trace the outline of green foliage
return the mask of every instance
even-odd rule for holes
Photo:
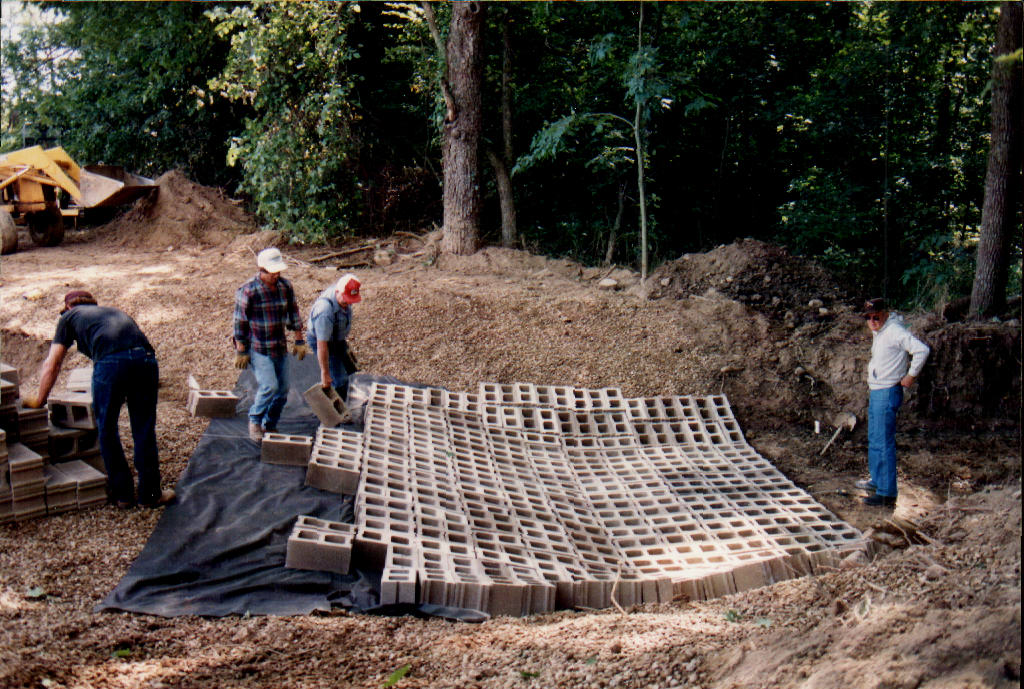
[[[407,664],[400,667],[393,672],[391,674],[382,686],[385,687],[391,687],[398,683],[401,679],[407,675],[411,668],[411,664]]]
[[[648,242],[654,263],[748,236],[774,241],[821,260],[852,288],[883,289],[891,299],[911,306],[967,293],[981,213],[989,128],[989,84],[997,7],[994,3],[504,3],[487,13],[483,94],[485,146],[501,149],[502,38],[509,35],[516,212],[524,246],[593,263],[602,262],[625,188],[614,259],[639,267],[641,230],[636,162],[643,164]],[[20,147],[22,130],[57,131],[72,156],[84,163],[111,162],[151,176],[177,166],[202,183],[241,184],[263,221],[302,241],[428,227],[441,217],[440,131],[445,110],[439,82],[444,67],[418,2],[336,3],[260,3],[38,3],[25,6],[38,20],[2,46],[4,106],[0,113],[0,146]],[[499,226],[496,186],[486,167],[483,172],[485,238]],[[434,4],[442,41],[451,15],[448,3]],[[997,59],[1020,65],[1020,52]],[[1020,235],[1013,238],[1013,256],[1020,257]],[[1019,290],[1019,260],[1010,281]]]
[[[231,178],[220,162],[226,149],[228,133],[238,119],[232,109],[214,101],[206,89],[206,81],[221,62],[227,46],[216,37],[200,6],[193,3],[154,4],[92,3],[44,3],[39,6],[52,8],[39,24],[27,28],[17,41],[4,46],[4,62],[12,68],[14,113],[4,121],[5,145],[15,144],[21,126],[60,132],[60,142],[79,162],[120,164],[133,171],[155,176],[171,168],[182,168],[187,175],[204,182],[224,182]]]
[[[229,8],[217,8],[209,12],[219,35],[230,38],[231,48],[223,73],[209,85],[229,100],[246,103],[256,114],[245,121],[244,131],[232,140],[228,160],[241,162],[244,172],[242,187],[252,198],[260,217],[297,240],[321,241],[329,236],[349,234],[357,205],[359,181],[352,164],[359,147],[352,128],[359,114],[352,104],[355,82],[361,76],[352,73],[351,64],[359,54],[347,39],[352,20],[352,9],[340,4],[316,3],[288,4],[258,2]]]

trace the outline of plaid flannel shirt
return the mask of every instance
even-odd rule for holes
[[[234,313],[234,339],[242,344],[245,350],[276,357],[285,356],[287,352],[286,328],[292,330],[302,330],[302,324],[291,283],[283,278],[279,278],[275,286],[269,287],[261,281],[258,275],[237,290]]]

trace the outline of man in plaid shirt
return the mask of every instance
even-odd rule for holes
[[[304,330],[291,283],[279,275],[287,267],[280,251],[275,248],[267,248],[256,257],[260,273],[237,289],[234,314],[234,340],[236,352],[235,368],[243,369],[252,364],[257,384],[255,400],[248,413],[249,421],[248,430],[250,439],[260,442],[265,432],[274,432],[288,396],[289,384],[287,364],[287,345],[286,328],[296,332],[293,354],[301,361],[309,351],[304,340]]]

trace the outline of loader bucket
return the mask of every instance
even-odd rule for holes
[[[82,198],[81,205],[86,208],[106,207],[126,204],[144,195],[158,186],[154,180],[127,172],[121,166],[101,165],[88,165],[81,169],[81,184]]]

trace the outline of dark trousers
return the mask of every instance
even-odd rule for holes
[[[118,502],[135,502],[132,477],[119,436],[118,421],[122,406],[127,403],[134,445],[134,463],[138,479],[138,502],[154,503],[161,494],[157,446],[155,430],[159,375],[157,361],[154,355],[139,347],[105,356],[93,365],[93,402],[99,433],[100,450],[107,473],[111,500]]]

